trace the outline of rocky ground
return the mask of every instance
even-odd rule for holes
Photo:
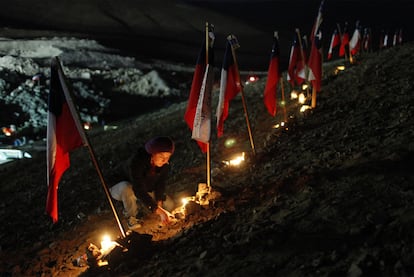
[[[71,155],[71,166],[61,180],[59,191],[60,220],[54,226],[44,212],[47,192],[45,150],[33,152],[33,158],[6,164],[0,168],[1,189],[1,229],[0,276],[412,276],[414,272],[414,243],[411,231],[414,223],[413,156],[414,150],[413,43],[358,57],[357,63],[334,75],[334,64],[325,66],[323,87],[318,96],[316,108],[301,113],[296,100],[287,100],[287,123],[284,128],[272,128],[285,117],[281,106],[275,119],[266,113],[262,100],[265,78],[244,87],[256,154],[254,156],[249,139],[240,95],[230,103],[230,117],[225,123],[224,137],[213,136],[211,146],[212,184],[214,195],[206,206],[191,204],[186,217],[169,226],[160,226],[154,218],[147,218],[143,230],[122,237],[87,149],[77,149]],[[95,128],[88,133],[107,185],[116,182],[117,167],[137,146],[154,135],[170,135],[176,140],[176,151],[171,161],[173,166],[169,189],[177,198],[195,195],[198,183],[206,182],[206,158],[199,150],[183,120],[186,103],[178,103],[158,111],[117,123],[117,129]],[[85,253],[90,243],[99,246],[104,232],[130,248],[123,253],[118,246],[108,257],[109,265],[96,268],[91,262],[80,268],[75,260]],[[246,162],[239,167],[228,167],[222,162],[233,154],[246,152]],[[232,137],[237,143],[230,148],[225,142]],[[119,203],[115,203],[116,209],[122,215]]]

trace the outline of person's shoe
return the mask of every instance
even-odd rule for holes
[[[141,220],[139,220],[135,217],[129,217],[128,221],[128,225],[129,229],[133,230],[141,228],[143,224],[143,221]]]

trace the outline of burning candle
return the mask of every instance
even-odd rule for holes
[[[227,161],[223,161],[226,165],[231,166],[239,166],[245,159],[245,152],[242,152],[242,154],[232,159]]]
[[[298,102],[302,104],[305,103],[305,99],[306,101],[305,96],[303,92],[299,94],[299,97]]]
[[[111,240],[109,235],[104,235],[101,242],[101,247],[100,252],[101,250],[102,255],[105,255],[112,251],[113,249],[117,244],[116,242],[112,241]]]

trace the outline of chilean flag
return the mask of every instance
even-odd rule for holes
[[[306,59],[304,55],[304,52],[300,46],[298,31],[298,29],[295,33],[295,35],[291,48],[288,68],[287,75],[287,79],[289,83],[293,86],[295,85],[295,82],[299,85],[303,83],[305,76],[300,76],[300,73],[304,71],[305,69],[306,63]]]
[[[357,23],[353,34],[349,42],[350,51],[352,55],[356,55],[359,52],[361,43],[361,34],[359,24]]]
[[[220,137],[223,135],[224,125],[224,121],[227,119],[229,110],[229,103],[241,90],[241,86],[239,73],[237,67],[233,58],[232,49],[232,42],[228,40],[226,45],[222,67],[221,74],[220,87],[219,100],[216,112],[217,120],[217,136]]]
[[[281,76],[279,68],[279,62],[280,52],[279,47],[278,36],[276,32],[275,32],[273,40],[273,45],[269,64],[267,80],[264,92],[264,99],[263,97],[264,104],[268,111],[270,115],[274,116],[276,115],[277,107],[276,103],[277,103],[276,95],[278,83]]]
[[[57,194],[59,182],[63,174],[70,166],[69,152],[83,145],[87,144],[86,136],[80,123],[79,118],[71,97],[59,60],[56,56],[52,61],[51,66],[51,73],[50,90],[48,100],[48,109],[47,142],[47,172],[48,192],[46,206],[46,212],[51,216],[54,223],[58,222],[58,194]]]
[[[316,33],[312,42],[311,53],[310,52],[309,62],[308,67],[309,65],[309,71],[308,80],[312,82],[312,85],[318,93],[319,90],[320,92],[322,73],[322,53],[321,49],[322,45],[322,32],[320,28]]]
[[[346,22],[345,24],[344,31],[342,35],[340,48],[339,51],[339,56],[342,57],[346,55],[347,48],[349,47],[349,41],[350,39],[347,26],[348,26]]]
[[[204,40],[199,53],[194,73],[188,101],[184,119],[192,132],[192,138],[196,140],[202,152],[206,154],[209,138],[210,140],[211,110],[211,100],[212,78],[213,72],[212,65],[206,63],[206,44]],[[212,63],[213,59],[212,42],[209,48],[209,63]],[[209,32],[209,38],[214,41],[214,36],[212,32]]]
[[[335,28],[334,33],[332,35],[328,52],[327,58],[329,61],[332,57],[333,53],[333,49],[340,45],[340,37],[338,33],[337,28]]]

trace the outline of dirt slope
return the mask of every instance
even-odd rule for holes
[[[323,90],[318,94],[317,107],[302,114],[296,101],[287,100],[288,123],[284,129],[271,128],[283,118],[283,109],[279,108],[276,118],[269,117],[261,101],[265,78],[243,88],[252,127],[256,156],[252,155],[240,95],[230,103],[230,117],[225,123],[225,136],[212,138],[212,183],[216,196],[207,207],[194,206],[188,218],[166,228],[149,219],[139,238],[141,247],[100,269],[73,266],[73,260],[83,254],[89,243],[99,244],[101,235],[107,231],[114,238],[120,234],[99,180],[86,149],[75,150],[71,156],[72,166],[63,177],[59,191],[60,221],[54,226],[44,212],[46,193],[45,151],[36,152],[32,160],[21,160],[0,168],[1,192],[1,276],[319,276],[409,276],[414,274],[414,253],[412,231],[414,220],[413,203],[414,101],[413,93],[414,79],[414,44],[405,45],[359,57],[358,62],[337,75],[333,75],[334,64],[325,66]],[[183,120],[185,103],[173,105],[157,112],[119,123],[117,129],[107,131],[95,130],[88,133],[108,185],[116,181],[117,166],[137,146],[153,135],[168,134],[176,140],[176,152],[172,159],[172,173],[170,189],[177,197],[194,195],[198,183],[205,181],[205,158],[199,150]],[[247,154],[246,163],[239,168],[226,168],[221,161],[242,150]],[[236,146],[225,148],[227,138],[236,138]]]

